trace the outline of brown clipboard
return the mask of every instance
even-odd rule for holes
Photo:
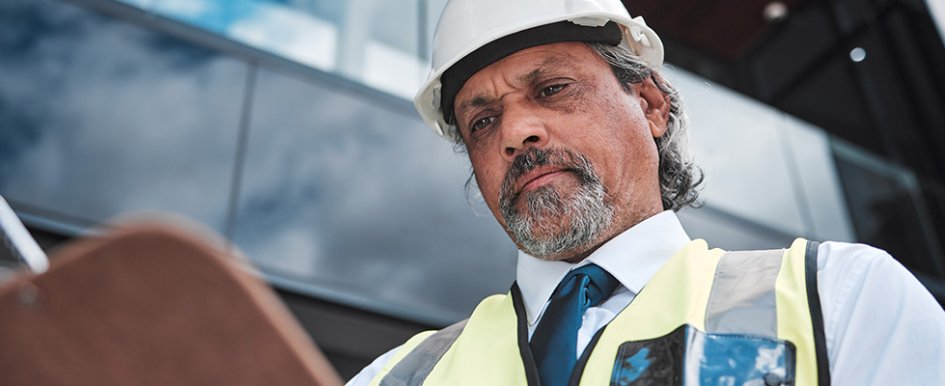
[[[54,254],[49,271],[33,277],[25,273],[0,287],[0,385],[123,385],[342,385],[339,376],[269,287],[230,256],[188,232],[162,224],[127,226],[106,236],[76,241]]]

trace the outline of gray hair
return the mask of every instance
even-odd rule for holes
[[[615,76],[627,92],[631,91],[630,84],[643,82],[647,77],[651,78],[658,88],[667,95],[670,106],[666,132],[661,137],[655,138],[659,156],[659,175],[662,205],[665,210],[677,211],[687,206],[698,206],[699,186],[703,182],[704,174],[692,161],[688,148],[688,121],[679,92],[657,72],[649,68],[639,57],[620,45],[614,46],[597,43],[585,43],[590,47],[608,63]],[[444,135],[454,144],[454,148],[457,152],[464,153],[466,149],[457,125],[450,121]],[[472,173],[466,182],[467,192],[474,179]]]
[[[655,139],[659,156],[659,175],[663,209],[679,210],[686,206],[696,206],[699,193],[698,189],[704,178],[702,171],[692,161],[688,148],[688,119],[682,107],[682,100],[678,91],[657,72],[652,70],[637,56],[622,46],[612,46],[595,43],[588,43],[611,67],[613,73],[628,92],[632,83],[639,83],[650,77],[658,88],[667,95],[670,106],[669,117],[665,134]]]

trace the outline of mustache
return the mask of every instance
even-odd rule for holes
[[[565,149],[541,149],[532,147],[516,157],[509,167],[500,189],[500,201],[513,202],[517,197],[519,193],[513,191],[515,184],[521,177],[537,168],[547,166],[556,166],[575,173],[583,184],[585,184],[599,180],[588,158],[580,153]]]

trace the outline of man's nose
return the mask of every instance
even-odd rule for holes
[[[530,108],[525,106],[507,108],[503,113],[501,125],[502,135],[502,153],[503,157],[510,161],[520,154],[526,151],[531,147],[542,148],[547,144],[549,134],[544,120]]]

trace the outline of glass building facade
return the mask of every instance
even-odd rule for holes
[[[482,296],[507,290],[514,273],[516,250],[473,189],[464,186],[471,172],[467,159],[425,127],[409,101],[426,74],[433,23],[444,1],[210,0],[6,0],[0,6],[0,192],[32,227],[73,236],[118,216],[150,211],[170,212],[188,216],[231,239],[276,287],[378,313],[437,326],[465,317]],[[707,239],[714,246],[731,249],[784,247],[796,236],[821,240],[864,241],[887,249],[935,290],[945,277],[941,242],[933,229],[937,214],[923,202],[910,171],[890,164],[831,137],[821,129],[668,65],[664,73],[683,93],[691,123],[691,148],[706,175],[703,207],[678,213],[691,237]]]

